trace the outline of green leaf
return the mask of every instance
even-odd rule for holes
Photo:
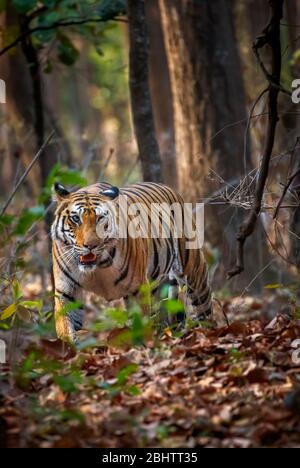
[[[83,379],[81,374],[80,371],[75,371],[70,374],[66,376],[57,376],[54,378],[54,382],[61,388],[61,390],[67,393],[70,393],[78,391],[78,385],[81,384]]]
[[[103,48],[98,45],[95,45],[95,49],[97,53],[100,57],[103,57],[105,55],[103,49]]]
[[[71,421],[73,420],[82,423],[85,421],[85,417],[80,411],[72,410],[64,410],[59,413],[60,418],[64,421]]]
[[[283,285],[278,283],[279,284],[270,284],[265,286],[264,288],[267,289],[279,289],[283,287]]]
[[[40,313],[43,307],[43,302],[42,300],[39,300],[35,301],[21,301],[19,304],[24,307],[30,309],[36,310]]]
[[[60,180],[62,184],[73,186],[77,186],[77,185],[81,187],[87,185],[87,180],[77,171],[67,171],[61,170],[59,174],[59,180]]]
[[[18,280],[14,280],[12,284],[12,289],[14,301],[16,302],[22,297],[22,293],[20,284]]]
[[[72,311],[77,310],[81,307],[82,307],[82,303],[80,302],[68,302],[70,303],[66,303],[60,311],[61,316],[62,315],[65,315]]]
[[[53,30],[42,30],[34,32],[32,35],[34,46],[38,48],[46,44],[55,39],[56,35],[56,32],[54,28]],[[50,23],[48,22],[44,24],[48,25]],[[42,26],[44,23],[43,21]]]
[[[140,389],[136,386],[129,386],[127,390],[130,395],[135,396],[139,396],[141,393]]]
[[[8,226],[12,223],[15,218],[15,216],[11,215],[4,214],[0,216],[0,224],[4,224],[2,225]]]
[[[59,0],[43,0],[43,4],[50,9],[55,7],[58,2],[59,4]]]
[[[103,0],[100,5],[98,9],[98,13],[104,21],[108,21],[115,18],[116,16],[126,14],[127,9],[126,8],[126,1],[124,0]]]
[[[4,214],[1,216],[0,217],[0,233],[4,231],[4,229],[8,227],[12,224],[15,219],[15,216]]]
[[[28,230],[32,225],[35,222],[43,218],[45,209],[44,210],[44,206],[37,206],[24,211],[20,218],[14,231],[13,234],[21,236],[25,235]]]
[[[17,304],[12,304],[6,308],[1,314],[0,318],[1,320],[5,320],[9,318],[13,315],[14,315],[17,310]]]
[[[75,47],[67,36],[60,36],[60,42],[58,45],[58,57],[61,62],[65,65],[68,66],[72,66],[76,62],[79,57],[79,52]]]
[[[127,323],[128,319],[128,315],[126,311],[117,309],[109,309],[107,312],[108,317],[110,317],[116,324],[120,326],[124,326]]]
[[[43,203],[51,197],[52,193],[52,188],[55,183],[58,182],[64,185],[74,187],[83,187],[88,184],[87,179],[81,175],[79,171],[67,169],[58,163],[55,164],[50,172],[41,196],[39,198],[39,203]]]
[[[15,7],[18,12],[18,13],[25,14],[32,10],[36,5],[37,4],[37,0],[11,0],[12,3]]]
[[[127,382],[129,377],[137,371],[138,367],[138,365],[136,364],[130,364],[120,371],[117,376],[117,381],[119,385],[123,385]]]
[[[17,310],[17,315],[22,321],[26,323],[30,323],[31,321],[31,315],[30,311],[26,308],[20,305],[18,305]]]
[[[168,299],[164,301],[163,302],[163,303],[166,309],[170,314],[174,314],[179,313],[184,311],[184,305],[178,300],[172,299]]]

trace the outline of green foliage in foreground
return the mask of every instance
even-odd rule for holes
[[[90,334],[88,338],[78,342],[76,346],[78,353],[76,358],[67,364],[55,356],[51,358],[39,347],[34,346],[17,367],[15,371],[15,378],[17,386],[29,392],[33,383],[46,376],[52,380],[64,393],[68,394],[78,392],[82,386],[95,387],[106,392],[108,396],[113,397],[122,392],[134,396],[139,395],[139,388],[130,384],[130,377],[138,371],[138,367],[135,363],[125,364],[119,371],[113,381],[95,381],[91,376],[83,377],[82,368],[84,357],[84,353],[108,344],[114,347],[139,348],[151,342],[153,349],[160,347],[159,334],[154,326],[158,317],[151,315],[144,315],[143,308],[148,301],[154,285],[141,287],[141,301],[133,301],[128,311],[110,308],[104,309],[99,320],[90,324]],[[44,341],[54,337],[53,313],[46,313],[44,304],[42,300],[29,301],[24,299],[20,281],[14,280],[11,286],[12,303],[3,308],[0,313],[0,323],[7,325],[6,329],[13,329],[17,323],[19,328],[23,328],[32,336],[40,337]],[[179,301],[163,299],[165,309],[171,314],[182,310],[183,306]],[[161,301],[159,300],[153,306],[153,310],[159,311]],[[101,338],[104,332],[106,337]],[[70,311],[66,307],[66,312]]]

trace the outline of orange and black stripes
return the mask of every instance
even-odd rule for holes
[[[58,335],[63,339],[74,339],[75,334],[82,326],[82,310],[71,311],[63,317],[60,313],[65,303],[77,301],[81,293],[86,290],[94,292],[109,300],[125,297],[136,294],[142,284],[150,280],[163,281],[169,278],[172,288],[177,284],[186,284],[189,297],[198,317],[202,319],[208,317],[211,312],[211,293],[206,262],[200,248],[187,250],[185,232],[177,239],[178,222],[175,211],[170,210],[175,202],[184,219],[184,203],[182,197],[170,188],[157,183],[139,183],[120,189],[120,195],[128,198],[129,204],[141,204],[145,209],[145,216],[143,228],[147,230],[143,238],[134,238],[129,235],[125,238],[119,238],[116,232],[111,234],[111,238],[106,239],[98,236],[97,223],[103,206],[107,200],[103,191],[111,188],[110,184],[97,184],[81,189],[74,193],[69,193],[62,188],[52,228],[54,277],[56,289],[55,311]],[[97,259],[93,273],[87,273],[80,268],[79,261],[85,248],[92,245],[94,249],[93,254]],[[109,217],[118,216],[114,221],[116,225],[129,214],[121,211],[120,196],[114,202],[117,215],[109,211]],[[171,217],[168,224],[163,216],[169,212]],[[153,219],[157,219],[157,226],[153,229]]]

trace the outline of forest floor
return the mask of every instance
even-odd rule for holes
[[[58,341],[40,340],[25,350],[26,359],[14,369],[8,366],[2,368],[0,384],[0,446],[15,447],[241,447],[300,447],[300,352],[295,348],[300,348],[300,321],[281,313],[271,320],[261,319],[261,305],[252,301],[241,314],[232,315],[227,304],[227,314],[231,324],[214,329],[196,328],[185,332],[182,337],[175,337],[168,328],[157,340],[149,335],[143,346],[129,346],[126,340],[118,339],[127,331],[123,327],[104,333],[100,345],[75,351]]]

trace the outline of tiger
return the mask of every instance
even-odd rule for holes
[[[180,194],[164,184],[149,182],[136,183],[121,189],[103,181],[72,192],[58,182],[54,186],[53,191],[56,207],[51,228],[53,269],[55,293],[54,313],[57,336],[63,341],[76,342],[80,331],[83,327],[84,309],[75,305],[82,303],[84,291],[97,294],[107,301],[127,299],[138,295],[142,285],[151,283],[160,284],[167,281],[170,286],[171,296],[181,286],[185,286],[186,294],[198,320],[210,320],[212,313],[212,298],[208,268],[201,246],[187,248],[187,238],[184,232],[181,236],[176,234],[177,220],[173,208],[169,210],[171,227],[168,232],[162,213],[168,208],[176,206],[183,215],[184,209],[184,201]],[[144,235],[129,235],[129,227],[125,225],[125,234],[120,235],[120,223],[129,213],[128,208],[120,208],[124,199],[128,200],[128,206],[143,206],[146,214],[139,227]],[[153,220],[152,206],[164,206],[163,210],[157,216],[158,232],[154,233],[145,225]],[[183,323],[186,318],[184,312],[179,319]],[[134,221],[134,216],[130,215],[130,222]]]

